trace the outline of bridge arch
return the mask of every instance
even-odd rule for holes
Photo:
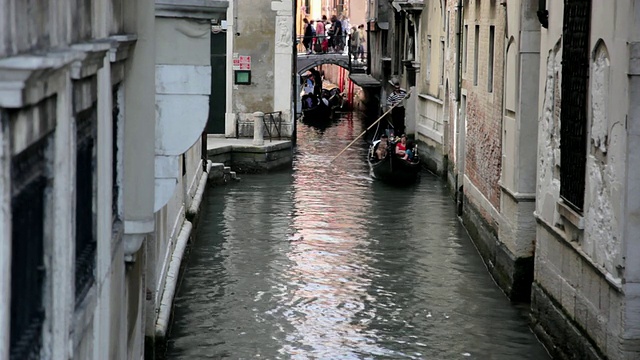
[[[299,75],[303,74],[310,69],[323,64],[334,64],[344,68],[347,70],[350,70],[349,57],[348,55],[338,54],[305,54],[303,55],[298,55],[297,64],[297,70]]]

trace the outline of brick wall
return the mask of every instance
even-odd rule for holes
[[[503,87],[503,73],[504,61],[503,57],[505,17],[504,8],[492,0],[471,0],[464,3],[469,5],[464,11],[465,15],[464,24],[468,26],[468,38],[466,42],[467,70],[463,75],[462,87],[467,96],[466,123],[466,147],[465,174],[479,191],[488,199],[493,207],[499,210],[500,202],[500,190],[499,183],[501,168],[501,136]],[[490,26],[494,26],[493,67],[493,85],[491,91],[488,86],[489,81],[490,41]],[[479,33],[477,59],[477,84],[474,80],[475,64],[476,59],[475,52],[475,25],[479,25]]]

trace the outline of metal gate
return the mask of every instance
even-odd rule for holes
[[[589,46],[590,24],[591,0],[565,0],[564,13],[563,38],[561,105],[561,182],[560,195],[565,202],[577,211],[581,212],[584,205],[587,140],[587,104],[589,68]]]

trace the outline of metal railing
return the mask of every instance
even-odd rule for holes
[[[269,138],[271,142],[273,137],[272,133],[274,130],[277,134],[278,140],[282,139],[281,138],[282,122],[282,114],[281,110],[276,112],[272,112],[266,113],[265,112],[263,120],[264,128],[267,131]]]
[[[339,38],[340,41],[336,43],[336,36],[322,35],[314,36],[309,39],[302,35],[297,35],[297,49],[299,54],[303,53],[312,54],[342,53],[343,52],[348,39],[348,35],[341,35]],[[304,41],[308,39],[308,42]]]
[[[340,44],[336,47],[331,41],[332,37],[326,35],[313,37],[307,45],[303,44],[304,36],[299,34],[297,42],[297,46],[298,54],[314,55],[335,54],[343,54],[348,56],[348,71],[356,73],[365,73],[369,67],[368,48],[363,48],[361,52],[360,49],[350,46],[351,35],[342,35]],[[308,44],[311,48],[306,48]],[[323,44],[324,40],[328,41]]]

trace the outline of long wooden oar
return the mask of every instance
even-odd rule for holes
[[[352,145],[370,129],[386,116],[388,113],[392,111],[392,109],[399,105],[404,99],[406,99],[413,90],[414,89],[410,89],[401,100],[391,107],[373,123],[365,130],[350,143],[331,160],[330,163],[334,161],[337,158]]]

